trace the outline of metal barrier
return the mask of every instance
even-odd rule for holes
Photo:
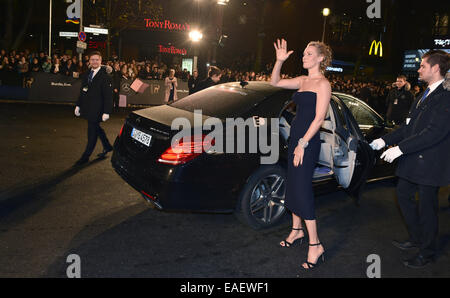
[[[137,93],[130,87],[134,80],[128,80],[122,79],[121,83],[120,92],[121,100],[126,100],[126,105],[158,105],[165,104],[164,100],[165,98],[165,86],[164,81],[156,80],[140,80],[144,83],[149,85],[143,93]],[[181,81],[183,80],[178,80],[177,95],[179,100],[189,94],[188,86],[187,82]]]
[[[70,102],[75,103],[78,98],[81,86],[81,79],[58,74],[54,74],[38,72],[31,74],[32,81],[31,88],[25,88],[15,87],[29,92],[17,92],[26,98],[19,98],[21,99],[27,99],[31,101],[41,101]],[[134,80],[121,79],[120,95],[121,104],[127,105],[158,105],[165,104],[164,100],[165,96],[165,86],[164,81],[158,80],[140,80],[144,83],[149,85],[142,94],[135,91],[130,87]],[[178,82],[177,95],[179,99],[187,96],[189,92],[187,83],[179,79]],[[4,100],[9,98],[6,92],[4,96],[0,95]],[[2,87],[10,93],[10,89],[7,85]]]

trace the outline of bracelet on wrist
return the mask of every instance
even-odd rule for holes
[[[298,142],[298,146],[299,144],[302,148],[306,148],[308,146],[309,142],[306,141],[302,138],[300,138]]]

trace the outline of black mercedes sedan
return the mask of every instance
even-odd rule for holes
[[[252,82],[244,83],[235,82],[217,85],[188,96],[170,104],[136,110],[129,114],[115,141],[111,162],[116,172],[148,201],[161,210],[174,210],[212,212],[234,212],[240,220],[255,229],[270,227],[278,223],[287,211],[284,204],[287,164],[287,147],[291,122],[295,115],[295,106],[291,98],[295,91],[274,87],[265,82]],[[392,126],[364,102],[350,95],[333,92],[326,118],[320,131],[321,151],[313,179],[315,196],[343,188],[358,202],[366,182],[389,178],[394,175],[394,166],[379,159],[380,153],[372,150],[368,143],[392,130]],[[251,149],[262,139],[270,140],[271,152]],[[276,152],[273,162],[262,162],[263,158]],[[190,134],[186,137],[180,138],[181,127]],[[227,150],[216,150],[219,143],[226,146]],[[245,125],[245,129],[239,133],[240,126]],[[211,133],[213,126],[215,134]]]

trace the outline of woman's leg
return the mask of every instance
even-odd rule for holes
[[[292,243],[297,239],[302,238],[304,235],[304,231],[302,230],[292,230],[302,228],[302,223],[301,218],[293,213],[292,214],[292,228],[291,232],[285,241]],[[281,241],[280,244],[281,246],[285,246],[284,243],[285,245],[284,241]]]
[[[309,244],[316,244],[320,242],[317,231],[317,227],[316,220],[305,220],[305,223],[308,231],[309,239]],[[322,245],[317,245],[319,246],[309,246],[307,261],[314,264],[317,263],[318,259],[320,256],[324,251],[324,249]],[[304,262],[302,266],[306,269],[308,269],[308,265]]]

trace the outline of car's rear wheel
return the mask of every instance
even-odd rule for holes
[[[278,223],[286,215],[286,209],[284,203],[286,188],[286,171],[279,165],[261,166],[250,178],[249,178],[240,195],[236,209],[236,216],[244,223],[255,229],[260,229],[272,227]]]

